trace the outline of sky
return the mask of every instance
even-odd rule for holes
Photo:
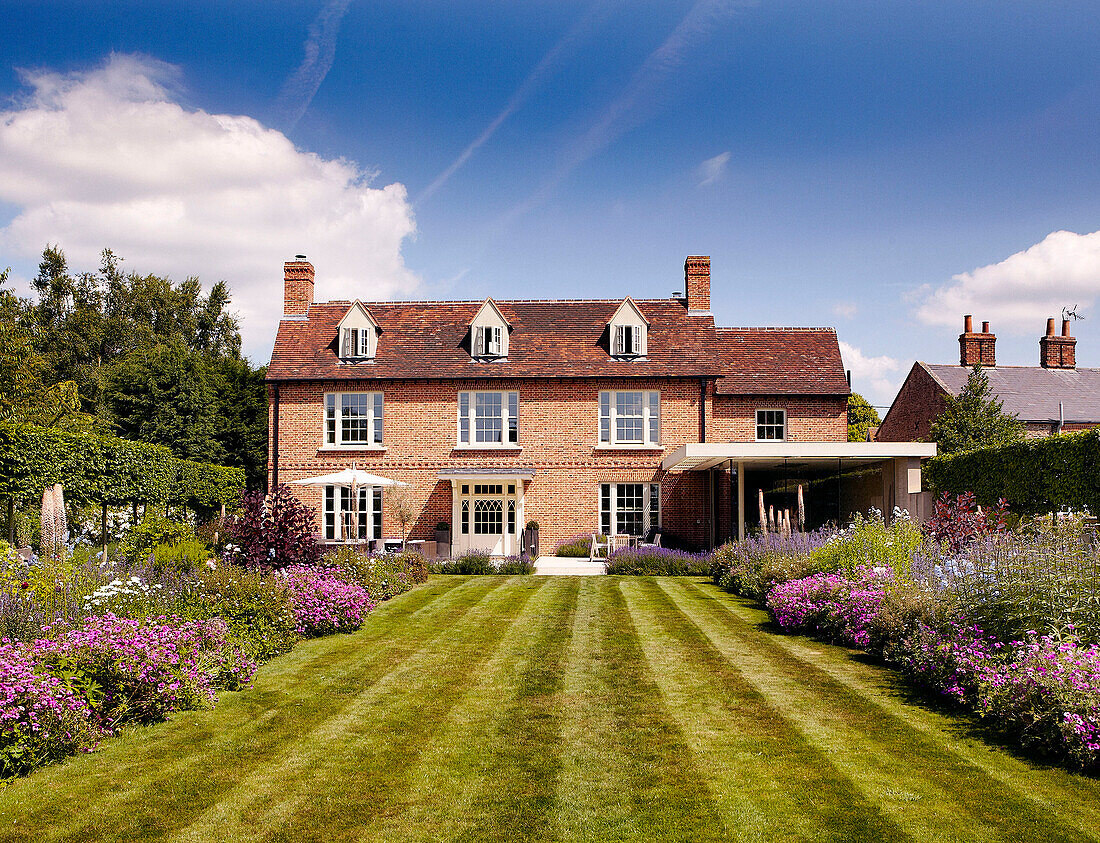
[[[616,0],[424,3],[351,0],[213,0],[209,2],[0,0],[5,49],[0,59],[0,263],[24,291],[46,243],[61,245],[75,271],[96,269],[102,249],[111,248],[130,270],[230,283],[248,357],[266,364],[282,305],[282,262],[305,253],[317,268],[316,299],[661,298],[682,290],[685,255],[712,255],[712,307],[718,325],[834,326],[856,391],[887,407],[914,360],[956,362],[963,313],[992,323],[1001,365],[1035,365],[1046,318],[1076,308],[1079,365],[1100,367],[1100,64],[1095,58],[1100,26],[1095,0],[749,2]]]

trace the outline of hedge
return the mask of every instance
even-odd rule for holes
[[[168,502],[200,509],[211,509],[221,504],[235,504],[244,486],[244,470],[178,459],[164,446],[132,441],[117,437],[59,431],[26,424],[2,423],[0,427],[0,496],[20,500],[37,498],[45,487],[61,483],[67,499],[82,503],[102,503],[118,505],[134,502]]]
[[[1100,430],[1090,430],[1037,439],[1001,446],[935,457],[928,463],[926,475],[930,486],[936,493],[973,491],[981,504],[994,505],[999,497],[1006,498],[1012,511],[1025,515],[1044,513],[1069,508],[1079,510],[1086,507],[1093,513],[1100,513]]]

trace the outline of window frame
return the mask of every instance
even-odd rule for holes
[[[661,423],[660,390],[600,390],[597,402],[597,443],[601,447],[642,448],[661,448]],[[619,418],[641,419],[642,439],[620,439],[618,435],[618,422]],[[642,416],[619,414],[619,403],[618,396],[627,394],[641,395]]]
[[[613,325],[612,338],[612,356],[630,358],[641,357],[645,355],[645,348],[644,325],[624,322]],[[628,337],[630,348],[626,348]]]
[[[475,449],[513,449],[521,447],[520,428],[520,394],[518,390],[459,390],[456,399],[456,448]],[[478,427],[478,396],[499,396],[501,441],[477,441]]]
[[[754,426],[755,442],[782,442],[787,441],[788,431],[788,418],[786,409],[778,407],[757,407],[754,413]],[[777,428],[781,429],[781,437],[761,437],[761,428]],[[762,421],[760,416],[764,413],[779,413],[781,419],[778,423],[774,421]]]
[[[327,391],[323,393],[322,408],[322,448],[339,449],[375,450],[384,448],[385,408],[384,391]],[[343,396],[367,396],[367,420],[368,432],[366,441],[346,441],[343,437]]]
[[[485,324],[473,326],[472,349],[472,356],[476,358],[497,359],[506,357],[504,335],[507,328],[497,325]]]
[[[377,346],[377,330],[369,325],[365,327],[357,326],[341,327],[340,348],[340,359],[374,359]]]
[[[381,537],[383,512],[382,503],[382,486],[363,486],[358,489],[360,496],[360,505],[357,513],[356,536],[350,543],[356,543],[375,540]],[[348,543],[338,537],[343,513],[352,510],[344,508],[345,504],[350,505],[351,489],[345,486],[327,485],[322,488],[321,531],[323,541],[327,543]]]
[[[620,523],[620,514],[627,514],[627,510],[620,511],[620,501],[625,499],[620,487],[635,486],[640,487],[641,511],[629,510],[630,515],[638,514],[641,519],[641,532],[637,534],[625,533],[642,537],[655,528],[659,531],[662,527],[661,482],[605,482],[597,485],[597,508],[599,528],[602,535],[618,534]],[[656,518],[652,511],[656,503]]]

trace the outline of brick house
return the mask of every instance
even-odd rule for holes
[[[794,479],[807,483],[811,524],[840,517],[842,485],[829,478],[814,497],[814,471],[838,474],[843,461],[902,463],[925,451],[845,441],[848,386],[833,329],[716,328],[710,308],[710,258],[694,255],[685,262],[685,294],[666,299],[391,302],[313,302],[314,267],[301,256],[284,266],[284,309],[267,374],[269,401],[269,486],[355,468],[408,485],[399,491],[377,487],[360,489],[355,503],[347,487],[293,487],[318,513],[318,528],[325,541],[338,541],[353,509],[352,538],[374,540],[402,535],[390,502],[402,495],[411,512],[410,539],[431,541],[438,521],[451,525],[453,554],[477,548],[503,555],[518,553],[523,525],[538,520],[543,552],[573,535],[600,533],[661,534],[685,546],[704,547],[746,531],[745,489],[765,495],[769,505],[793,505]]]
[[[1045,334],[1039,338],[1039,366],[998,366],[996,360],[996,335],[990,332],[988,322],[983,322],[981,332],[974,332],[971,315],[964,316],[964,329],[960,336],[960,364],[932,364],[916,361],[876,434],[877,442],[928,440],[932,423],[946,408],[947,395],[958,396],[964,388],[972,368],[979,363],[988,377],[991,390],[1002,403],[1003,410],[1024,422],[1027,437],[1038,437],[1100,426],[1100,369],[1076,367],[1075,339],[1070,333],[1070,320],[1063,320],[1060,335],[1055,332],[1056,324],[1053,318],[1048,319]]]

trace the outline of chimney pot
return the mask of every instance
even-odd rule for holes
[[[1061,337],[1070,337],[1070,319],[1062,319],[1062,328]]]
[[[982,333],[989,334],[989,327],[990,323],[987,321],[982,321]]]
[[[1055,319],[1052,317],[1047,319],[1046,336],[1055,336]]]
[[[688,256],[685,261],[685,274],[686,302],[689,313],[710,313],[710,256]]]
[[[964,333],[973,333],[973,324],[972,315],[964,315]]]

